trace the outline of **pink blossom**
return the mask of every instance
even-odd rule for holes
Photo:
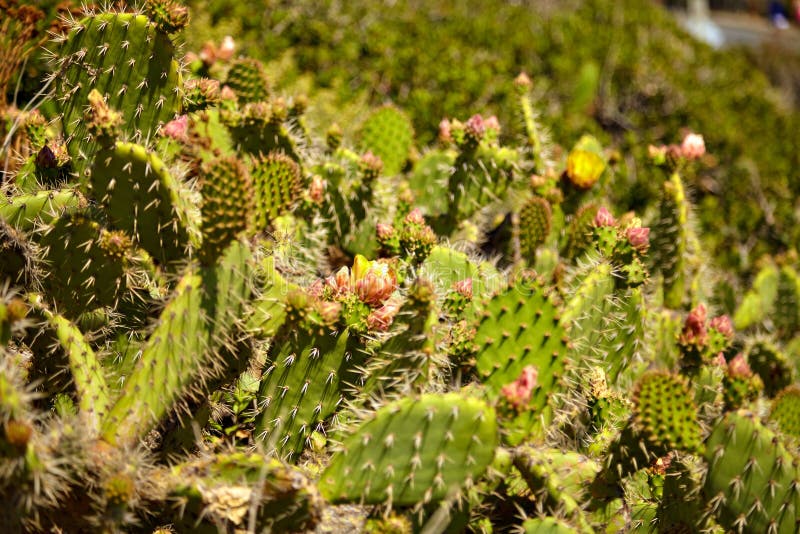
[[[372,306],[376,306],[381,304],[394,292],[397,287],[396,277],[388,264],[380,262],[372,261],[364,276],[356,281],[356,293],[363,302]]]
[[[604,207],[601,207],[597,212],[594,219],[594,226],[597,227],[614,226],[616,223],[616,221],[612,214]]]
[[[727,367],[727,363],[724,355],[723,352],[719,352],[716,356],[712,361],[712,364],[716,365],[723,368]]]
[[[730,319],[728,315],[724,315],[713,318],[710,322],[709,327],[715,330],[730,340],[734,335],[733,327]]]
[[[453,285],[454,290],[461,295],[470,300],[473,296],[473,283],[472,278],[467,278],[460,281],[455,282]]]
[[[741,378],[745,379],[750,378],[753,374],[743,354],[739,353],[728,363],[728,375],[733,378]]]
[[[163,135],[182,142],[188,141],[188,130],[189,126],[188,119],[188,115],[182,115],[165,124],[162,131]]]
[[[529,365],[524,368],[517,380],[503,387],[501,393],[508,403],[516,409],[524,408],[529,403],[534,389],[536,388],[538,376],[538,371],[535,366]]]
[[[688,133],[683,140],[680,149],[684,158],[689,159],[698,159],[705,154],[706,150],[703,136],[693,133]]]
[[[632,247],[640,251],[645,251],[649,246],[649,235],[650,229],[646,227],[634,227],[627,230],[627,237]]]

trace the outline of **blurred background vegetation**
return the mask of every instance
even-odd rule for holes
[[[225,35],[234,36],[238,51],[266,62],[277,89],[288,94],[305,93],[311,97],[311,118],[322,131],[334,121],[351,133],[367,108],[390,100],[408,112],[414,121],[419,147],[435,140],[440,119],[468,113],[497,114],[506,137],[520,135],[521,125],[514,112],[512,79],[523,70],[533,79],[541,116],[556,146],[589,132],[627,156],[615,165],[616,203],[639,213],[654,205],[661,179],[655,177],[646,157],[648,144],[677,142],[685,128],[704,134],[710,153],[691,188],[697,219],[705,231],[707,249],[721,265],[747,277],[755,268],[759,257],[796,248],[800,237],[800,89],[800,52],[770,43],[758,48],[717,50],[695,40],[683,31],[663,3],[645,0],[520,0],[514,1],[454,0],[263,0],[248,2],[227,0],[189,0],[193,15],[186,48],[198,52],[206,41],[220,42]],[[32,95],[41,64],[32,60],[20,98]],[[729,1],[711,5],[762,12],[764,1]],[[52,12],[57,2],[43,2]]]

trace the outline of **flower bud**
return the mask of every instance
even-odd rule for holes
[[[627,237],[632,247],[640,251],[646,251],[649,246],[649,235],[650,229],[646,227],[634,227],[627,230]]]
[[[452,141],[451,122],[446,118],[441,120],[438,127],[439,129],[439,140],[444,143],[448,143]]]
[[[370,330],[387,331],[393,322],[394,318],[400,309],[400,305],[397,301],[389,300],[382,306],[372,311],[367,318],[367,324]]]
[[[458,281],[453,284],[453,289],[459,294],[463,296],[468,299],[472,299],[473,295],[473,283],[472,278],[467,278],[463,280]]]
[[[691,160],[700,158],[705,154],[706,150],[703,136],[693,133],[689,133],[684,138],[681,145],[680,150],[683,157]]]
[[[165,124],[162,131],[163,135],[174,139],[181,142],[188,142],[188,130],[189,126],[188,119],[188,115],[182,115]]]
[[[216,57],[222,61],[226,61],[230,60],[233,56],[235,51],[236,46],[234,41],[232,37],[228,35],[224,37],[219,48],[216,51]]]
[[[600,207],[596,214],[593,222],[595,227],[615,226],[616,221],[612,214],[604,207]]]
[[[734,334],[733,327],[730,319],[728,315],[724,315],[711,319],[709,326],[710,328],[715,330],[724,336],[728,339],[733,338]]]
[[[389,265],[381,262],[373,261],[370,264],[364,276],[356,281],[356,292],[361,301],[374,307],[381,304],[397,289],[397,284],[395,276]]]
[[[743,354],[739,353],[728,363],[728,375],[733,378],[741,378],[745,379],[750,378],[753,374]]]
[[[421,211],[419,208],[415,208],[406,215],[405,220],[406,223],[424,225],[425,221]]]

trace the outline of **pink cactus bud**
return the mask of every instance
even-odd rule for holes
[[[753,373],[746,360],[743,354],[739,352],[728,364],[728,375],[733,378],[739,378],[746,379],[751,377]]]
[[[698,159],[705,154],[706,150],[703,136],[693,133],[688,133],[683,140],[680,149],[682,156],[687,159]]]
[[[469,136],[477,140],[482,139],[485,133],[486,127],[484,120],[480,114],[475,114],[466,122],[465,127],[465,133]]]
[[[309,197],[314,203],[319,204],[323,202],[324,196],[324,192],[326,187],[326,183],[324,179],[317,175],[314,175],[309,186]]]
[[[188,130],[189,126],[188,119],[188,115],[182,115],[164,125],[162,132],[164,136],[170,137],[178,141],[184,142],[188,141]]]
[[[616,226],[616,221],[612,214],[604,207],[601,207],[597,212],[594,219],[594,227]]]
[[[391,325],[400,308],[399,302],[390,299],[382,306],[372,311],[367,318],[367,324],[370,330],[386,331]]]
[[[216,52],[216,57],[222,61],[226,61],[230,60],[233,56],[235,51],[236,46],[234,41],[231,36],[225,36],[222,41],[220,46]]]
[[[705,306],[701,303],[690,312],[686,319],[680,340],[682,344],[695,344],[703,346],[707,343],[708,338],[708,334],[706,329],[707,313]]]
[[[204,44],[200,51],[199,56],[205,65],[209,66],[213,65],[216,60],[216,48],[213,42],[208,41]]]
[[[228,86],[226,85],[221,88],[220,94],[220,99],[230,101],[237,100],[236,93]]]
[[[326,281],[327,286],[331,288],[334,296],[338,296],[346,294],[350,291],[350,287],[351,277],[349,269],[346,267],[342,267],[335,273],[327,278]]]
[[[640,251],[646,251],[649,246],[649,235],[650,229],[646,227],[634,227],[627,230],[627,238],[632,247]]]
[[[712,360],[712,364],[716,365],[720,367],[725,368],[727,367],[727,363],[724,355],[723,352],[719,352]]]
[[[419,208],[414,208],[406,215],[405,220],[406,223],[414,224],[423,225],[425,224],[425,220],[423,214]]]
[[[384,240],[391,239],[395,234],[395,230],[393,226],[389,224],[382,223],[378,223],[376,226],[377,235],[380,240]]]
[[[463,280],[458,281],[453,284],[453,289],[458,293],[468,299],[472,299],[473,295],[473,283],[472,278],[467,278]]]
[[[499,121],[495,115],[491,115],[484,123],[485,129],[488,130],[493,130],[494,132],[500,134],[501,128]]]
[[[715,330],[724,336],[728,339],[733,338],[734,334],[733,327],[730,319],[728,315],[724,315],[713,318],[710,322],[709,327]]]
[[[439,128],[439,138],[441,142],[447,143],[452,142],[451,122],[445,118],[440,121],[438,128]]]
[[[508,403],[516,409],[522,409],[529,403],[534,389],[536,388],[538,376],[538,371],[535,366],[529,365],[524,368],[517,380],[503,387],[501,393]]]

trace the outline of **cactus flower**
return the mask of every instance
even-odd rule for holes
[[[314,175],[309,186],[309,198],[315,203],[319,204],[323,201],[326,184],[325,180],[318,175]]]
[[[538,376],[538,371],[535,366],[530,365],[525,367],[519,377],[513,382],[503,387],[501,393],[508,403],[516,409],[522,409],[529,403],[534,389],[536,388]]]
[[[649,235],[650,229],[647,227],[635,227],[627,229],[627,237],[629,242],[634,249],[641,251],[646,251],[649,246]]]
[[[689,133],[684,138],[681,144],[680,150],[683,157],[691,160],[700,158],[705,154],[706,150],[703,136],[693,133]]]
[[[597,212],[594,219],[594,226],[597,227],[614,226],[616,223],[616,221],[612,214],[604,207],[601,207]]]
[[[358,296],[363,302],[372,306],[376,306],[380,305],[394,292],[397,287],[397,281],[394,273],[388,264],[382,262],[374,261],[369,263],[368,267],[362,276],[355,276],[355,289]]]
[[[414,208],[406,215],[405,220],[406,223],[424,225],[425,221],[423,214],[419,208]]]
[[[464,126],[467,136],[479,141],[484,136],[486,129],[486,125],[484,120],[480,114],[476,114],[469,118]]]

